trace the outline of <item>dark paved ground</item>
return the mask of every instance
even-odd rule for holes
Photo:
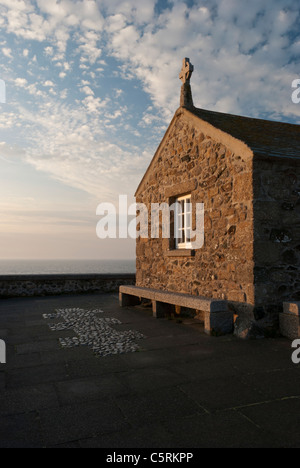
[[[150,310],[139,308],[119,309],[117,295],[91,295],[85,296],[0,300],[0,339],[7,341],[7,365],[0,365],[0,447],[61,447],[154,448],[243,447],[300,447],[300,367],[291,363],[291,343],[284,339],[252,341],[241,341],[232,337],[215,338],[206,336],[201,326],[191,322],[179,324],[174,321],[152,319]],[[73,332],[51,332],[41,314],[68,307],[103,308],[105,317],[116,317],[124,323],[115,328],[139,330],[147,337],[139,343],[141,347],[138,353],[101,358],[96,358],[90,348],[60,349],[58,337],[73,336]]]

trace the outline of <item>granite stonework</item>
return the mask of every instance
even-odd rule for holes
[[[0,276],[0,298],[15,297],[21,297],[44,296],[66,294],[75,294],[99,292],[105,293],[118,291],[120,285],[125,284],[131,285],[135,283],[135,274],[116,274],[108,275],[104,274],[68,275],[16,275]]]
[[[205,244],[203,248],[194,252],[178,252],[178,257],[168,239],[137,239],[137,286],[184,293],[210,298],[230,300],[231,307],[238,313],[244,309],[249,310],[254,302],[254,254],[252,238],[253,220],[252,160],[231,150],[197,128],[187,116],[179,114],[161,150],[156,163],[151,169],[142,191],[137,194],[137,202],[145,203],[150,213],[150,203],[173,202],[173,197],[192,192],[192,204],[205,202]]]
[[[299,317],[282,313],[280,313],[279,316],[280,331],[282,335],[283,336],[291,340],[292,341],[297,339],[300,338],[300,324]]]
[[[291,340],[294,340],[300,338],[300,302],[294,302],[290,303],[283,303],[283,313],[280,313],[279,316],[280,330],[282,335]]]
[[[126,297],[129,296],[134,301],[135,297],[139,297],[172,305],[199,310],[206,312],[211,312],[215,313],[220,312],[228,312],[228,307],[227,302],[222,300],[211,299],[199,296],[157,290],[157,289],[144,288],[135,286],[121,286],[119,290],[120,298],[120,306],[126,306]]]
[[[136,193],[137,202],[145,204],[151,214],[151,203],[174,203],[176,197],[191,194],[193,205],[204,202],[205,212],[205,242],[203,248],[196,250],[176,251],[173,239],[138,238],[137,243],[137,286],[212,298],[227,300],[234,317],[236,335],[243,338],[254,338],[279,334],[279,315],[282,311],[283,302],[300,300],[300,169],[299,132],[298,126],[251,119],[189,108],[178,109]],[[290,144],[284,142],[291,134]],[[149,216],[149,234],[151,231],[151,220]],[[193,230],[195,226],[195,212],[193,218]],[[276,142],[272,136],[275,132],[277,136]],[[237,138],[244,133],[246,138]],[[278,139],[278,150],[274,150]]]
[[[255,287],[255,298],[256,310],[253,312],[263,319],[273,314],[275,320],[282,311],[283,302],[300,301],[300,170],[300,163],[296,160],[274,160],[274,158],[259,158],[259,154],[256,155],[253,178],[254,182],[254,253],[255,267],[254,271]]]
[[[216,336],[230,334],[233,330],[233,312],[228,310],[228,305],[226,301],[179,293],[162,291],[155,289],[132,286],[126,286],[122,285],[119,290],[119,302],[121,307],[125,307],[137,305],[141,303],[141,299],[148,299],[152,301],[152,309],[154,318],[162,318],[180,313],[182,308],[195,310],[195,318],[204,322],[204,329],[207,334]]]

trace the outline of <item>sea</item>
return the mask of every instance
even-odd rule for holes
[[[136,273],[136,265],[135,258],[131,260],[0,260],[0,275],[14,275],[31,274],[35,275],[52,274],[116,274]]]

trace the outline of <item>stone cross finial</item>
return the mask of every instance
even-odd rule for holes
[[[189,83],[191,77],[194,70],[194,66],[190,63],[190,59],[188,58],[184,58],[183,60],[183,64],[182,69],[179,76],[180,80],[184,83],[182,84]]]

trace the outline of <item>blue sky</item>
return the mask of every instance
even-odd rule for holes
[[[0,78],[6,81],[8,102],[0,105],[0,199],[1,215],[0,238],[0,258],[133,258],[135,241],[101,241],[96,236],[96,208],[100,202],[116,202],[119,194],[128,194],[131,201],[135,190],[179,104],[180,82],[178,77],[183,57],[188,56],[195,67],[192,83],[195,106],[243,115],[300,123],[300,106],[291,102],[291,82],[299,76],[300,33],[299,28],[299,2],[288,0],[266,1],[250,0],[190,0],[184,1],[166,0],[0,0]]]

